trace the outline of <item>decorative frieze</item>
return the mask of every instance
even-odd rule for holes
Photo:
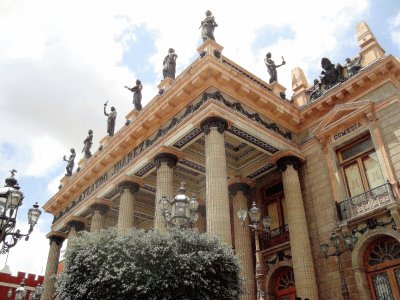
[[[253,172],[247,176],[248,178],[252,179],[263,173],[264,173],[273,168],[274,166],[272,163],[268,163],[268,164],[257,170]]]
[[[261,148],[273,154],[279,151],[280,150],[266,143],[244,131],[234,126],[233,126],[226,130],[237,136]]]
[[[135,173],[136,176],[142,177],[152,169],[155,167],[155,163],[153,162],[149,162],[149,163],[145,165],[145,166]]]

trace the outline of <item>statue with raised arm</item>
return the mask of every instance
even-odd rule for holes
[[[164,79],[167,77],[169,77],[173,79],[175,79],[176,67],[176,63],[177,55],[174,50],[173,48],[169,48],[167,56],[164,58],[163,65],[163,75]]]
[[[141,90],[142,92],[143,87],[140,80],[138,79],[136,80],[136,84],[134,87],[130,88],[126,86],[125,87],[133,93],[133,103],[136,110],[141,111],[142,109],[141,101],[142,97]]]
[[[270,76],[270,78],[269,83],[272,84],[273,82],[277,82],[277,68],[281,66],[286,64],[285,60],[284,59],[282,55],[282,63],[279,65],[275,65],[274,61],[271,58],[272,55],[269,51],[266,55],[266,57],[264,60],[265,64],[267,67],[268,72]]]
[[[76,153],[74,148],[71,148],[70,151],[71,153],[68,160],[66,159],[66,155],[64,155],[63,160],[69,163],[67,165],[66,168],[66,172],[65,176],[71,176],[73,171],[74,164],[74,160],[76,156]]]
[[[88,135],[87,137],[84,141],[84,146],[82,150],[83,154],[84,152],[84,157],[85,159],[89,159],[92,155],[90,150],[92,145],[93,133],[93,131],[91,130],[88,131]]]
[[[347,71],[347,78],[349,78],[353,76],[359,72],[362,67],[361,64],[361,57],[359,56],[353,59],[353,60],[349,58],[346,58],[346,62],[345,67]]]
[[[104,115],[108,117],[107,120],[107,132],[109,136],[113,136],[116,122],[116,118],[117,114],[116,110],[114,106],[111,107],[111,109],[110,113],[107,113],[106,110],[107,105],[108,101],[104,104]]]
[[[210,10],[205,11],[206,17],[203,21],[202,19],[200,27],[202,29],[201,34],[204,43],[207,39],[208,38],[212,40],[215,41],[214,33],[215,27],[219,26],[218,25],[215,21],[215,19]]]

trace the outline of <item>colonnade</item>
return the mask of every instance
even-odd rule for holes
[[[249,184],[245,181],[228,184],[224,139],[224,133],[228,126],[227,120],[217,117],[209,117],[199,124],[205,135],[206,202],[206,223],[207,233],[211,236],[219,237],[222,242],[229,246],[235,245],[235,250],[242,264],[242,276],[245,281],[245,292],[241,300],[254,300],[256,296],[255,281],[255,275],[250,230],[242,227],[237,217],[230,219],[230,208],[229,193],[231,193],[234,216],[240,208],[248,209],[246,193],[250,188]],[[318,295],[309,236],[302,197],[298,172],[300,161],[296,156],[281,157],[277,162],[277,166],[281,170],[285,197],[289,209],[286,217],[289,229],[292,258],[296,288],[296,292],[299,297],[317,300]],[[154,228],[165,234],[166,229],[159,205],[159,200],[163,195],[172,200],[173,194],[173,169],[178,161],[178,157],[171,153],[160,153],[153,158],[157,169]],[[118,219],[118,230],[123,232],[134,226],[135,196],[140,187],[139,183],[131,181],[124,181],[119,184],[121,191],[121,196]],[[54,284],[49,278],[56,273],[62,241],[59,236],[55,237],[50,236],[50,247],[44,284],[45,292],[41,300],[51,300],[54,289]],[[100,205],[94,205],[93,208],[91,231],[95,232],[104,227],[104,216],[106,209]],[[233,222],[233,234],[232,236],[231,222]]]

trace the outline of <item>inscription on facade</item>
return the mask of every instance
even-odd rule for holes
[[[333,136],[333,140],[336,141],[340,139],[346,135],[358,129],[364,125],[360,122],[358,122],[349,127],[344,130],[337,133]]]

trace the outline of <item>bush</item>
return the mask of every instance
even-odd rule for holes
[[[85,233],[74,239],[65,256],[65,268],[58,281],[57,293],[60,300],[119,299],[173,300],[239,299],[242,284],[239,274],[240,270],[238,262],[231,249],[224,246],[216,239],[192,230],[172,230],[169,235],[165,236],[156,231],[131,230],[125,234],[120,234],[113,228],[97,233]]]

